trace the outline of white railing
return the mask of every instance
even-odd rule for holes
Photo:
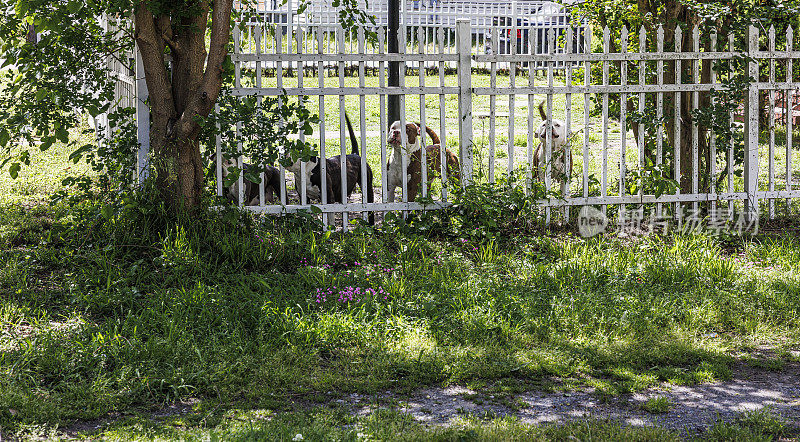
[[[107,67],[110,75],[114,80],[114,95],[110,110],[125,108],[135,108],[137,125],[137,136],[139,144],[136,168],[132,171],[134,178],[134,182],[142,182],[148,177],[148,158],[150,149],[149,134],[150,115],[147,103],[148,95],[144,74],[144,70],[138,50],[125,50],[109,55],[107,59]],[[122,39],[123,34],[133,34],[130,28],[134,25],[130,19],[101,16],[100,21],[103,31],[116,33],[118,38]],[[94,126],[98,144],[108,142],[112,137],[108,114],[104,113],[94,118]]]
[[[664,48],[665,30],[654,33],[621,31],[621,51],[612,52],[610,30],[604,30],[601,52],[582,53],[574,48],[591,48],[591,35],[568,27],[560,40],[549,30],[547,51],[530,51],[539,44],[540,34],[531,31],[527,50],[512,39],[508,52],[476,53],[470,20],[460,20],[453,36],[448,27],[403,27],[398,35],[401,54],[387,54],[386,31],[379,27],[371,40],[362,29],[353,39],[337,26],[291,26],[287,36],[279,25],[272,35],[256,24],[236,34],[233,55],[237,82],[231,93],[239,96],[310,97],[308,104],[321,116],[317,131],[305,140],[317,144],[322,159],[338,153],[341,168],[350,149],[344,121],[345,109],[350,108],[359,143],[362,166],[370,165],[375,173],[375,202],[370,202],[362,189],[334,204],[325,197],[326,169],[322,161],[321,201],[310,201],[304,179],[296,189],[290,173],[281,167],[281,198],[273,204],[266,204],[263,178],[260,185],[258,205],[246,207],[251,211],[278,214],[318,208],[327,214],[340,213],[344,229],[355,213],[437,209],[450,204],[452,187],[427,179],[428,168],[423,167],[420,194],[426,198],[423,205],[409,192],[407,175],[401,186],[401,201],[387,201],[387,162],[393,152],[387,144],[387,96],[399,96],[402,125],[411,120],[437,131],[443,144],[460,159],[461,183],[494,182],[515,173],[527,191],[535,192],[535,152],[540,143],[546,198],[536,199],[549,216],[555,207],[569,218],[569,206],[618,206],[623,214],[628,206],[652,205],[657,214],[681,220],[686,205],[707,208],[710,217],[732,217],[734,207],[754,219],[762,204],[772,218],[779,207],[791,208],[791,200],[800,196],[794,185],[793,136],[794,118],[777,115],[776,109],[791,109],[794,103],[779,103],[797,95],[800,85],[792,64],[800,55],[794,48],[791,28],[778,48],[774,29],[764,35],[752,27],[746,42],[688,31],[676,30],[674,41],[682,42],[684,32],[691,32],[693,48]],[[724,144],[679,109],[697,110],[704,95],[724,89],[730,76],[722,67],[752,76],[743,104],[744,127],[738,123],[735,109],[719,124],[744,137],[743,151],[732,140]],[[556,118],[564,123],[574,169],[563,179],[554,170],[552,123]],[[641,176],[648,163],[672,177],[690,184],[663,193],[644,186]],[[400,86],[386,86],[388,65],[394,60],[401,63]],[[542,144],[536,136],[542,122],[536,109],[539,102],[545,102],[547,136]],[[767,115],[763,141],[759,141],[759,112]],[[496,50],[502,28],[496,28],[491,40]],[[244,184],[240,176],[237,199],[242,206]],[[701,72],[705,65],[716,67],[704,81]],[[688,139],[689,154],[681,151],[681,137]],[[748,71],[737,70],[736,57],[741,57]],[[224,193],[218,164],[218,194]],[[422,164],[427,164],[426,149],[421,149]],[[339,176],[341,189],[347,188],[344,176]],[[487,74],[474,69],[478,66],[488,66]],[[447,178],[446,166],[437,172]],[[346,74],[355,65],[351,78]]]

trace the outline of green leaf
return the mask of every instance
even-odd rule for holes
[[[35,94],[35,99],[38,103],[39,102],[43,101],[46,97],[48,90],[43,88],[38,88]]]
[[[101,214],[105,219],[109,220],[112,218],[113,214],[113,206],[107,204],[106,203],[101,210]]]
[[[30,152],[27,150],[25,150],[19,153],[18,159],[25,165],[30,165]]]
[[[55,141],[55,137],[52,136],[42,137],[42,142],[39,147],[40,151],[44,151],[48,149],[52,146]]]
[[[319,207],[315,205],[311,205],[313,206],[310,206],[310,211],[315,214],[320,214],[322,213],[322,209]]]
[[[81,2],[75,1],[69,1],[67,4],[67,9],[70,13],[75,14],[81,10],[83,6]]]
[[[93,147],[91,144],[85,144],[71,153],[69,156],[69,158],[72,162],[77,164],[80,160],[85,152],[89,150]]]
[[[15,11],[18,17],[22,17],[26,15],[28,11],[29,7],[28,1],[24,0],[19,0],[15,6]]]
[[[12,179],[16,179],[18,176],[19,171],[21,170],[21,166],[19,162],[15,162],[10,165],[9,169],[9,173]]]
[[[62,126],[58,126],[56,129],[56,136],[58,140],[64,143],[68,143],[69,141],[69,134],[67,130]]]
[[[5,147],[10,139],[10,137],[9,132],[5,129],[3,129],[0,133],[0,146],[1,146]]]

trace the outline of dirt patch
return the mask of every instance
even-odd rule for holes
[[[92,434],[102,430],[119,421],[135,415],[134,413],[125,413],[113,412],[101,418],[92,420],[78,421],[59,430],[59,438],[64,439],[80,439],[84,438],[86,434]],[[200,402],[198,399],[192,398],[172,404],[151,412],[140,412],[139,415],[143,415],[154,421],[159,421],[176,416],[187,415],[193,413],[193,407]]]
[[[610,399],[597,395],[590,389],[572,392],[525,392],[497,402],[494,398],[463,387],[432,388],[419,391],[403,402],[399,408],[420,422],[433,425],[450,425],[466,414],[491,417],[515,416],[523,422],[533,424],[562,423],[585,418],[608,419],[635,426],[655,426],[686,432],[695,432],[707,428],[720,419],[729,420],[740,413],[767,408],[797,426],[800,421],[800,364],[787,364],[782,371],[757,370],[743,364],[735,370],[733,378],[728,381],[689,386],[663,384],[635,394],[624,395]],[[363,405],[363,397],[349,403],[357,409],[359,414],[367,414],[376,409],[375,405]],[[392,397],[384,395],[377,402],[384,402]]]
[[[800,362],[785,363],[781,370],[770,370],[740,362],[733,370],[733,377],[726,381],[689,386],[663,384],[637,393],[611,397],[596,394],[592,389],[566,392],[529,391],[516,394],[493,394],[474,390],[461,386],[421,389],[407,397],[390,392],[373,395],[349,394],[333,401],[337,407],[343,407],[358,416],[366,416],[380,409],[395,409],[408,414],[420,423],[435,426],[448,426],[456,423],[463,417],[469,415],[484,418],[512,416],[530,425],[559,424],[588,418],[609,420],[632,426],[656,426],[689,435],[702,433],[719,420],[729,421],[744,412],[767,409],[782,417],[800,432]],[[58,432],[65,438],[74,438],[99,431],[126,416],[116,413],[97,420],[76,422]],[[143,414],[156,421],[177,415],[191,414],[199,400],[193,399]]]

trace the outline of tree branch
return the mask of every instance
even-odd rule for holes
[[[157,27],[159,34],[165,42],[167,46],[169,46],[172,52],[175,53],[179,52],[180,46],[178,43],[173,40],[173,31],[169,15],[165,14],[161,14],[157,19]]]
[[[161,35],[161,36],[164,41],[168,47],[169,47],[173,54],[178,54],[181,52],[181,48],[182,48],[180,44],[172,40],[168,34],[165,33]]]
[[[151,137],[162,135],[165,128],[164,122],[175,116],[175,109],[171,87],[171,82],[164,61],[165,42],[156,28],[156,23],[153,15],[143,0],[136,5],[134,18],[135,32],[135,37],[142,59],[147,87],[150,92],[150,101],[152,106],[154,129],[151,133]]]
[[[230,37],[230,22],[232,6],[232,0],[213,0],[213,16],[209,53],[206,70],[203,76],[202,89],[206,92],[211,103],[208,105],[209,111],[216,99],[220,90],[223,70],[222,66],[228,54],[227,47]]]
[[[231,30],[231,22],[232,0],[213,0],[213,9],[211,29],[211,36],[206,67],[198,88],[194,90],[180,119],[178,126],[179,133],[185,136],[190,136],[200,130],[195,120],[195,116],[207,116],[213,107],[219,95],[222,83],[223,64],[228,54],[227,48]]]

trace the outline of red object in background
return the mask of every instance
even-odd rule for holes
[[[785,124],[787,116],[790,115],[796,128],[800,121],[800,90],[793,90],[789,91],[775,91],[775,118],[777,122]],[[787,97],[788,99],[788,110],[786,109],[787,105]],[[788,97],[785,95],[788,93]]]
[[[522,31],[521,29],[517,29],[517,37],[519,40],[522,36]],[[507,32],[507,36],[510,37],[511,35],[511,29],[508,29]]]

